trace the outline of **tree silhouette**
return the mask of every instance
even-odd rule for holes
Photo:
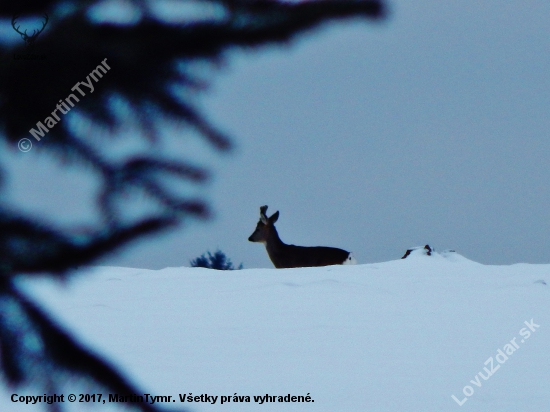
[[[37,385],[46,392],[57,392],[70,376],[82,379],[107,393],[130,394],[141,392],[105,360],[80,344],[16,287],[14,281],[15,276],[47,273],[53,278],[67,278],[77,266],[90,264],[135,240],[173,227],[186,218],[206,218],[209,212],[204,200],[182,195],[181,186],[201,184],[209,177],[206,170],[188,161],[173,157],[162,148],[159,127],[169,124],[192,130],[208,144],[220,151],[228,151],[231,146],[229,138],[209,121],[199,110],[193,97],[208,85],[208,76],[197,72],[194,64],[201,62],[217,65],[228,51],[237,48],[247,49],[290,41],[300,34],[330,20],[352,17],[375,19],[383,16],[383,6],[379,0],[319,0],[288,2],[272,0],[214,0],[193,2],[200,14],[175,22],[164,19],[153,9],[152,2],[137,0],[125,2],[130,8],[124,21],[114,22],[96,13],[104,2],[88,0],[21,0],[0,4],[0,16],[8,23],[15,14],[22,16],[49,14],[49,23],[36,41],[33,52],[46,57],[38,60],[15,59],[16,55],[26,53],[24,42],[19,38],[16,46],[0,43],[0,137],[15,149],[17,142],[26,137],[41,153],[86,167],[101,183],[96,202],[102,221],[84,234],[71,229],[53,226],[47,217],[21,214],[0,201],[0,372],[10,387]],[[128,155],[112,156],[105,142],[118,140],[128,117],[139,123],[139,133],[125,139],[147,144],[145,148]],[[129,220],[121,197],[134,190],[156,203],[154,211]],[[66,100],[72,94],[79,98],[65,117],[56,112],[60,120],[48,121],[62,98]],[[40,140],[29,133],[39,122],[48,125]],[[158,411],[156,407],[144,403],[131,405],[141,411]],[[87,80],[94,90],[82,86],[83,94],[73,88]],[[5,164],[0,163],[0,178],[10,175]],[[60,410],[60,404],[51,404],[50,411]],[[110,71],[98,71],[103,61]]]
[[[208,250],[208,257],[204,254],[194,260],[190,261],[191,267],[197,267],[208,268],[218,270],[238,270],[243,269],[243,264],[241,263],[238,268],[234,268],[233,264],[229,258],[219,249],[213,254]]]

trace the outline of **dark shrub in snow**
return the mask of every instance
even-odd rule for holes
[[[208,258],[204,254],[194,260],[190,261],[191,267],[200,267],[213,269],[220,270],[228,270],[243,269],[243,264],[241,263],[238,268],[234,268],[231,261],[222,251],[218,249],[213,255],[208,250]]]

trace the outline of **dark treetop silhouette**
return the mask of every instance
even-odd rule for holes
[[[232,261],[219,249],[212,254],[210,251],[207,252],[208,258],[205,253],[189,262],[192,267],[197,267],[213,269],[218,270],[239,270],[244,268],[242,262],[236,269],[233,265]]]
[[[197,109],[188,93],[176,93],[181,90],[200,92],[206,81],[193,75],[189,67],[195,61],[217,63],[229,49],[239,47],[248,48],[290,41],[299,34],[330,20],[349,17],[375,19],[383,16],[382,2],[374,0],[337,0],[286,2],[271,0],[211,0],[208,4],[217,6],[218,13],[207,18],[171,23],[155,17],[147,2],[137,0],[129,2],[142,16],[135,22],[123,24],[93,20],[88,11],[101,2],[88,0],[54,1],[21,0],[17,2],[3,2],[0,11],[4,23],[9,25],[13,16],[49,16],[48,25],[35,43],[36,52],[47,55],[46,59],[38,61],[14,60],[13,53],[25,53],[25,44],[19,41],[14,49],[0,42],[0,136],[15,148],[19,138],[30,138],[29,130],[48,117],[60,99],[66,97],[77,82],[81,81],[105,59],[111,69],[73,109],[92,126],[86,131],[63,119],[36,145],[38,150],[84,166],[100,180],[101,189],[96,199],[102,222],[84,235],[65,228],[53,227],[45,216],[21,215],[0,201],[0,352],[1,376],[10,388],[38,384],[38,393],[59,391],[70,376],[107,393],[129,394],[142,393],[106,361],[76,341],[33,302],[19,291],[13,281],[16,275],[44,273],[57,278],[66,278],[77,266],[90,264],[132,241],[174,226],[185,217],[202,218],[209,214],[204,200],[179,196],[178,183],[167,187],[161,184],[167,177],[179,179],[180,184],[199,184],[207,179],[207,171],[158,151],[147,151],[114,160],[106,154],[93,135],[98,130],[107,131],[109,138],[116,139],[118,127],[123,123],[120,106],[129,107],[131,116],[139,121],[142,132],[131,139],[149,139],[151,145],[158,141],[157,128],[159,120],[186,125],[204,138],[206,142],[221,151],[230,149],[230,140],[212,125]],[[120,195],[129,189],[139,190],[160,206],[153,214],[131,221],[126,219],[118,201]],[[134,403],[132,407],[145,411],[158,411],[156,407],[143,403]],[[35,347],[25,344],[30,338],[42,344]],[[0,163],[0,177],[10,172]],[[51,404],[50,411],[60,410],[62,404]]]

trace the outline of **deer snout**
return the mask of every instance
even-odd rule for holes
[[[256,231],[247,239],[251,242],[254,242],[265,243],[265,240],[261,233],[258,233],[258,231]]]

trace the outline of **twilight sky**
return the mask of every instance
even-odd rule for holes
[[[334,246],[353,251],[360,264],[399,259],[408,247],[429,244],[439,250],[453,249],[468,258],[485,264],[548,263],[550,158],[550,76],[550,3],[530,1],[523,9],[517,2],[487,1],[392,1],[388,3],[391,13],[385,22],[346,21],[320,28],[288,46],[266,48],[252,52],[235,51],[228,55],[227,65],[216,74],[211,89],[200,101],[214,123],[234,137],[235,151],[221,156],[192,138],[180,148],[185,155],[215,172],[212,182],[200,191],[209,199],[216,216],[208,222],[192,222],[165,235],[137,243],[101,264],[149,268],[189,265],[189,260],[209,250],[222,249],[236,265],[242,262],[245,267],[272,267],[264,247],[247,241],[259,217],[259,206],[269,204],[268,214],[281,211],[277,227],[283,242],[307,246]],[[6,189],[14,202],[23,202],[25,211],[57,216],[59,221],[68,224],[85,216],[95,185],[83,172],[61,173],[43,152],[16,153],[7,160],[15,172]]]

